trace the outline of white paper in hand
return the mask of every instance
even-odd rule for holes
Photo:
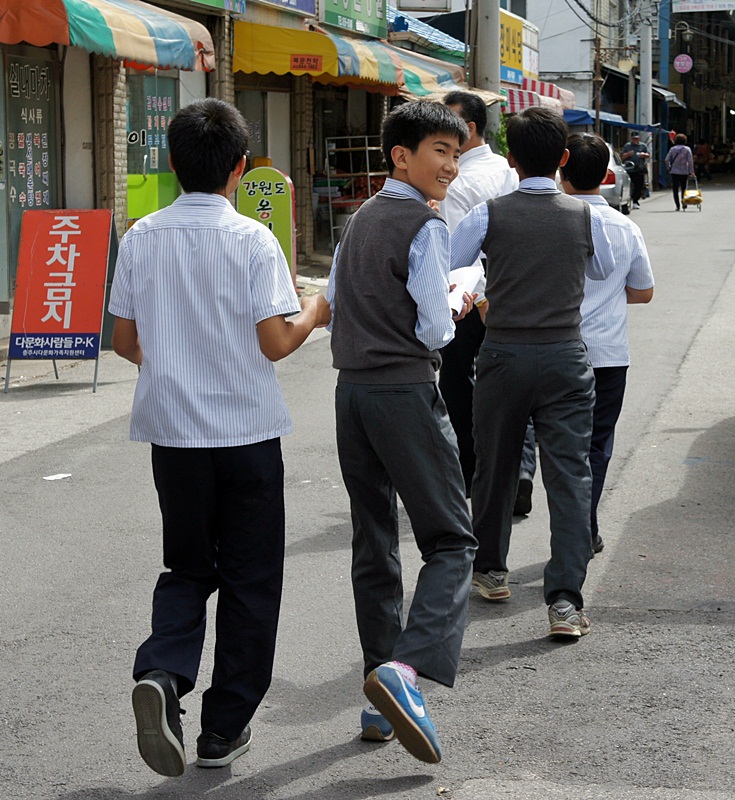
[[[463,306],[463,296],[464,292],[471,294],[484,290],[485,275],[482,266],[468,266],[449,271],[449,285],[456,284],[456,288],[449,293],[449,305],[455,315],[459,313]]]

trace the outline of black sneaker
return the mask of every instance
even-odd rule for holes
[[[147,765],[154,771],[164,776],[173,777],[183,775],[186,765],[182,727],[180,719],[181,710],[178,698],[168,674],[162,670],[155,670],[145,674],[135,686],[132,693],[132,702],[137,728],[137,738],[139,753]]]
[[[214,768],[226,766],[235,759],[249,750],[252,736],[249,724],[237,739],[229,741],[213,733],[207,732],[202,732],[197,739],[197,757],[196,766],[204,768]]]
[[[593,556],[601,552],[604,548],[604,542],[602,538],[598,533],[592,538],[592,542]]]
[[[531,512],[532,506],[532,500],[533,482],[531,478],[523,477],[519,479],[516,498],[513,511],[513,516],[522,516],[527,515]]]

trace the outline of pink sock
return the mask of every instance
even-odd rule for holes
[[[398,671],[402,676],[412,687],[416,687],[417,677],[417,671],[409,665],[396,661],[390,661],[385,665],[391,667]]]

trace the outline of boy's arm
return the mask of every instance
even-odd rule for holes
[[[302,299],[302,312],[292,319],[288,319],[282,315],[271,317],[263,320],[257,324],[257,333],[261,352],[270,360],[274,362],[286,357],[298,348],[315,328],[327,325],[331,319],[331,313],[329,303],[323,295],[315,295]]]
[[[126,319],[116,316],[114,324],[112,336],[112,346],[115,353],[139,366],[141,365],[143,356],[138,335],[137,326],[135,320]]]
[[[632,288],[626,285],[625,290],[628,304],[645,304],[650,302],[653,296],[654,288],[645,289],[641,290]]]

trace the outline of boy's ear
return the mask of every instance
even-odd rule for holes
[[[170,168],[173,173],[177,172],[176,171],[174,166],[170,154],[168,157],[168,163]]]
[[[559,167],[563,167],[567,162],[570,155],[569,149],[565,149],[559,164]]]
[[[396,169],[406,170],[407,168],[406,154],[410,151],[405,146],[397,145],[391,149],[391,156]]]
[[[506,155],[506,158],[510,167],[512,168],[516,168],[517,167],[517,163],[515,159],[510,151],[508,151]]]

